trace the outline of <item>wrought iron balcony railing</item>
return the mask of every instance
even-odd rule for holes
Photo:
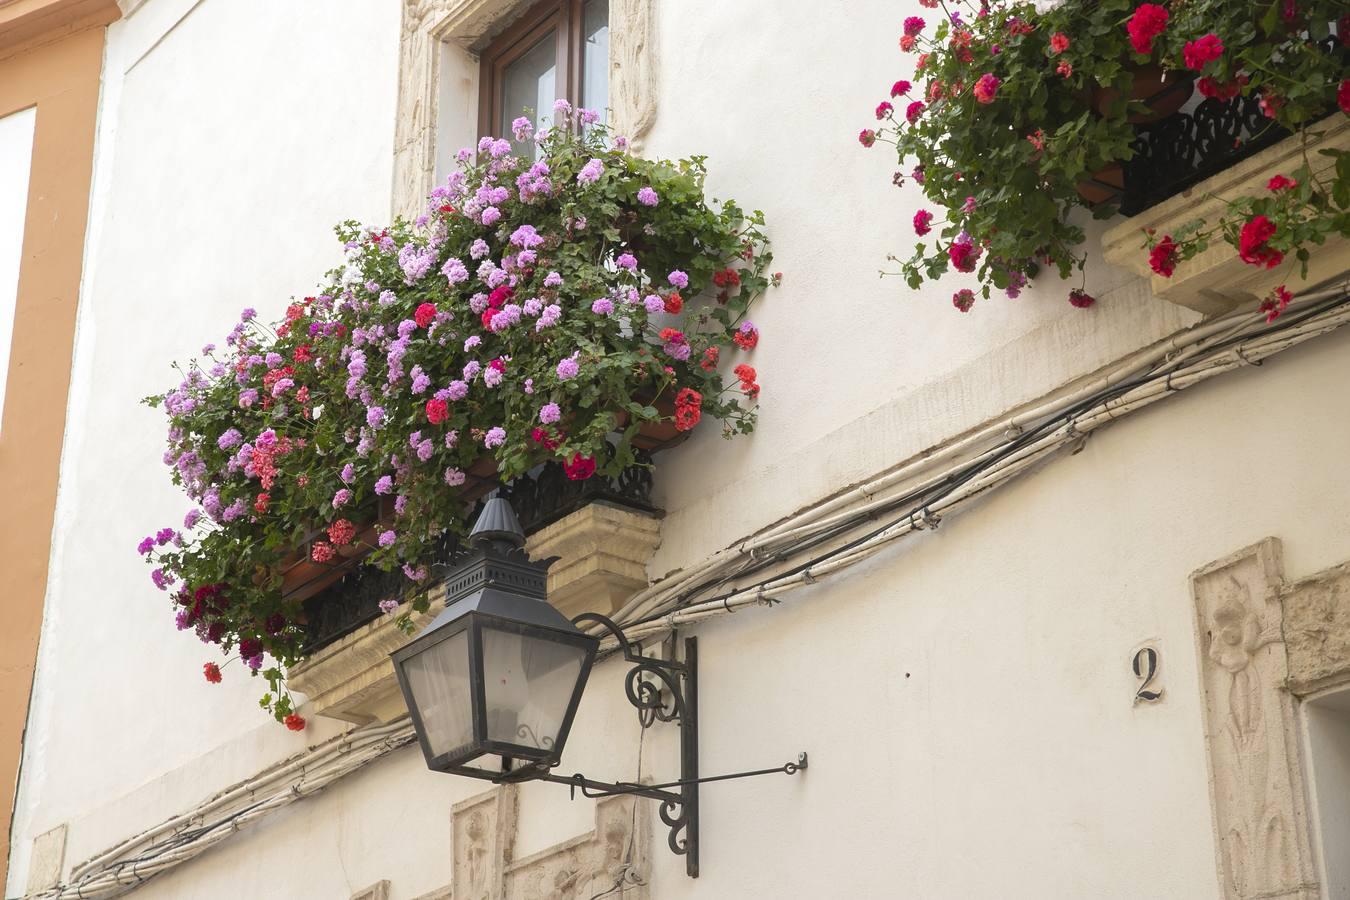
[[[639,464],[626,469],[616,478],[593,477],[582,481],[568,480],[560,464],[547,464],[501,488],[514,507],[527,536],[592,502],[603,501],[633,509],[654,511],[651,499],[653,480],[649,457],[639,451]],[[402,596],[409,583],[402,571],[385,572],[371,566],[359,566],[349,575],[304,602],[307,653],[315,653],[382,615],[378,605],[382,599]],[[433,580],[455,566],[467,551],[456,535],[448,533],[440,540],[429,577]],[[470,522],[476,520],[481,500],[465,519]]]

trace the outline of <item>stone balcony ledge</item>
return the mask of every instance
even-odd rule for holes
[[[526,552],[535,560],[554,559],[548,574],[549,601],[570,618],[586,610],[609,615],[647,584],[646,567],[660,540],[660,513],[640,511],[597,500],[545,527],[527,538]],[[389,722],[407,712],[389,654],[411,640],[395,623],[399,613],[382,616],[321,649],[288,671],[288,686],[308,697],[312,713],[361,725],[376,721]],[[445,587],[441,583],[428,590],[429,604],[427,613],[411,612],[416,633],[444,608]]]
[[[1149,278],[1155,296],[1211,316],[1226,313],[1247,302],[1253,306],[1282,283],[1295,293],[1350,271],[1350,241],[1334,236],[1321,246],[1312,248],[1307,280],[1299,280],[1296,259],[1269,271],[1242,262],[1233,248],[1220,240],[1213,241],[1207,250],[1178,265],[1170,279],[1152,273],[1144,245],[1147,228],[1162,236],[1195,219],[1212,220],[1222,212],[1226,200],[1265,193],[1267,181],[1276,174],[1290,175],[1304,164],[1305,155],[1315,174],[1330,173],[1334,160],[1317,152],[1322,149],[1350,150],[1350,117],[1336,115],[1241,162],[1186,191],[1111,228],[1102,236],[1102,250],[1107,261]]]

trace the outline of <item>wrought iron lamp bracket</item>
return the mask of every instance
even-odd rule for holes
[[[529,765],[494,773],[468,766],[451,767],[445,771],[502,784],[536,780],[568,785],[574,798],[579,790],[586,799],[629,794],[659,801],[658,816],[669,829],[667,843],[674,854],[685,856],[688,876],[699,877],[699,784],[772,774],[794,774],[808,767],[807,753],[800,753],[796,761],[770,768],[706,777],[699,777],[697,721],[697,641],[691,637],[684,640],[683,660],[668,660],[644,655],[615,622],[602,615],[587,612],[574,618],[572,623],[596,622],[614,637],[626,660],[634,664],[625,679],[626,696],[638,712],[643,729],[658,721],[676,723],[681,729],[681,763],[679,780],[658,784],[597,781],[579,773],[569,776],[555,774],[542,765]]]

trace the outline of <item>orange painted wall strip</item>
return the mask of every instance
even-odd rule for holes
[[[85,240],[105,28],[88,26],[90,21],[108,21],[106,8],[91,19],[91,5],[84,2],[15,0],[0,6],[0,46],[13,52],[0,54],[0,116],[36,106],[34,141],[9,372],[0,438],[0,553],[6,569],[0,596],[4,625],[0,630],[0,819],[6,839],[0,858],[7,870],[10,819],[42,618]],[[22,27],[22,46],[6,38],[6,15],[21,8],[25,15],[7,20],[10,27]],[[86,27],[71,34],[74,18]],[[31,28],[39,20],[47,32]]]

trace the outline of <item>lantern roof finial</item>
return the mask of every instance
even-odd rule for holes
[[[485,550],[497,544],[496,549],[503,550],[524,548],[525,542],[525,535],[517,517],[509,501],[495,493],[485,504],[469,535],[469,543],[476,549]]]

